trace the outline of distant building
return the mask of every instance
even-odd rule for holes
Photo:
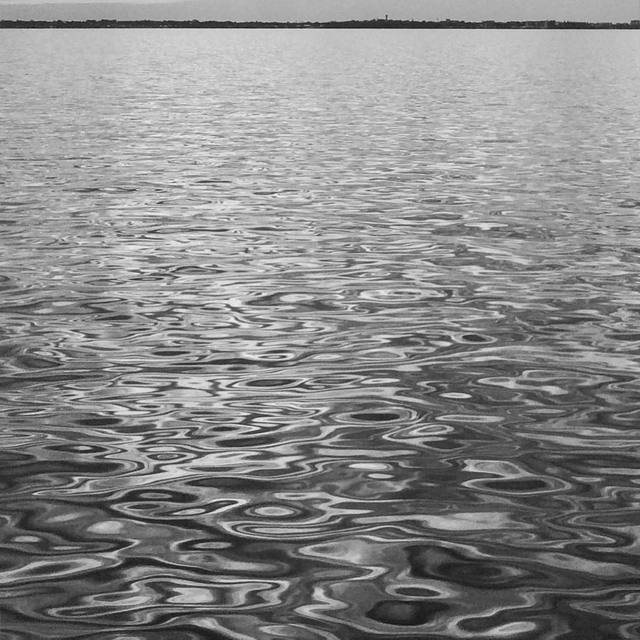
[[[631,20],[631,25],[636,27],[640,27],[640,20]]]

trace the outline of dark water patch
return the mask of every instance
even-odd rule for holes
[[[492,341],[490,337],[484,336],[477,334],[473,334],[469,333],[468,334],[464,334],[460,337],[464,342],[473,343],[484,343]]]
[[[75,419],[76,424],[84,426],[93,427],[98,427],[115,426],[121,424],[122,420],[118,418],[108,417],[91,417],[89,418]]]
[[[275,387],[289,387],[297,385],[298,381],[294,379],[282,378],[262,378],[248,381],[245,383],[247,387],[270,388]]]
[[[553,490],[554,486],[547,481],[541,479],[529,478],[523,478],[519,479],[486,481],[482,482],[483,488],[500,492],[518,494],[529,494],[538,495],[542,492]]]
[[[155,350],[152,355],[161,356],[175,357],[180,356],[187,355],[191,352],[182,350],[172,350],[165,349],[161,350]]]
[[[620,202],[619,207],[623,208],[628,209],[640,208],[640,200],[631,199],[627,199]]]
[[[358,421],[363,422],[386,422],[396,420],[400,417],[399,415],[394,413],[378,412],[360,412],[358,413],[351,414],[351,418]]]
[[[435,601],[418,601],[410,600],[404,601],[399,600],[395,601],[383,601],[378,603],[366,614],[372,619],[388,625],[405,626],[414,626],[423,625],[431,621],[449,608],[446,604]]]
[[[116,463],[82,463],[78,461],[68,462],[51,460],[47,461],[34,461],[30,458],[27,460],[22,460],[20,464],[13,466],[11,470],[5,469],[1,472],[3,477],[7,478],[12,477],[27,477],[42,474],[69,473],[76,472],[79,474],[103,474],[117,471],[122,467]]]
[[[614,333],[612,334],[608,334],[607,337],[616,340],[632,342],[640,341],[640,333]]]
[[[57,362],[46,358],[25,354],[15,357],[16,364],[19,368],[26,369],[45,369],[54,368],[61,365]]]

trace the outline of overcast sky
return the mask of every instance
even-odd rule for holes
[[[640,0],[178,0],[171,2],[155,0],[86,0],[74,3],[62,0],[24,0],[18,4],[13,0],[0,0],[0,18],[48,19],[59,18],[63,19],[114,18],[257,20],[321,20],[364,19],[382,17],[386,14],[393,18],[438,19],[448,18],[474,20],[489,19],[565,19],[627,21],[633,18],[640,18]]]

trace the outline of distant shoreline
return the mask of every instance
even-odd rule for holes
[[[250,22],[179,20],[102,20],[0,20],[0,28],[9,29],[63,29],[144,28],[248,29],[582,29],[589,30],[616,29],[621,30],[640,29],[640,20],[623,23],[600,23],[546,20],[536,21],[511,21],[505,22],[493,21],[471,22],[455,20],[431,21],[398,20],[384,19],[349,21],[315,22]]]

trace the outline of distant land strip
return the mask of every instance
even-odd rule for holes
[[[550,20],[528,21],[492,21],[470,22],[458,20],[430,21],[383,19],[321,22],[245,22],[200,20],[103,20],[53,20],[49,21],[37,20],[0,20],[0,28],[41,29],[72,28],[76,29],[99,28],[188,28],[221,29],[225,28],[248,29],[640,29],[640,19],[625,23],[561,21]]]

